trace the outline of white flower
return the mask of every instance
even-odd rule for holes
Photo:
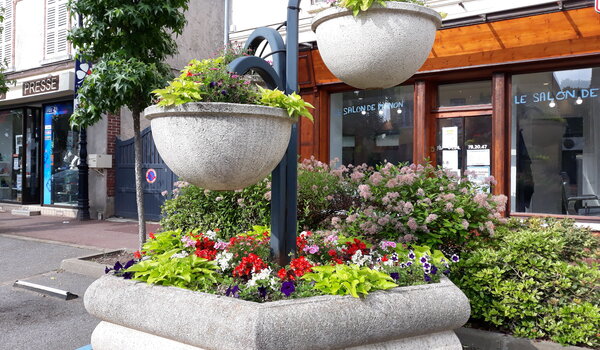
[[[190,254],[186,251],[182,251],[182,252],[174,254],[171,257],[171,259],[180,258],[184,258],[188,256]]]
[[[271,287],[275,289],[276,283],[276,282],[273,276],[272,277],[272,272],[271,268],[266,268],[257,273],[253,273],[251,279],[247,282],[247,286],[254,286],[258,283],[256,282],[263,280],[268,281]]]
[[[233,253],[231,253],[224,251],[222,251],[216,254],[215,260],[219,266],[222,271],[223,271],[227,270],[230,266],[229,262],[230,262],[233,257]]]
[[[369,255],[363,255],[361,250],[357,250],[355,254],[353,255],[351,259],[353,263],[358,265],[361,266],[365,265],[367,263],[371,263],[373,258]]]
[[[217,234],[215,234],[217,233],[211,230],[208,230],[208,231],[204,233],[204,236],[212,240],[214,240],[215,239]]]

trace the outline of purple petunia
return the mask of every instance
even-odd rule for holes
[[[451,260],[455,263],[459,262],[460,260],[458,255],[454,254],[453,254],[451,258]]]
[[[428,261],[427,257],[426,256],[422,256],[424,257],[421,257],[419,261],[423,264],[427,263]]]
[[[117,261],[114,266],[113,268],[115,271],[115,272],[120,270],[124,268],[123,267],[122,264],[118,261]]]
[[[258,292],[260,297],[264,299],[265,297],[266,299],[267,291],[267,287],[261,287],[263,286],[259,287],[258,288]]]
[[[432,265],[427,262],[424,262],[426,263],[422,263],[424,264],[422,265],[424,269],[428,269],[431,268]]]
[[[424,280],[425,282],[429,282],[431,281],[431,277],[427,274],[424,274]]]
[[[210,82],[209,86],[210,88],[214,88],[216,86],[216,82],[212,81],[213,82]]]
[[[407,267],[412,265],[413,263],[410,261],[409,260],[406,264]]]
[[[415,255],[413,251],[410,251],[408,255],[408,257],[410,260],[414,260],[415,259]]]
[[[238,285],[233,285],[235,286],[230,286],[226,291],[225,295],[228,296],[230,296],[238,298],[239,296],[239,291],[240,289]]]
[[[290,281],[287,281],[282,283],[281,292],[287,297],[288,297],[295,291],[295,287],[294,282]]]
[[[397,272],[392,272],[391,274],[390,272],[390,277],[392,277],[396,282],[399,278],[399,273]]]
[[[432,265],[431,268],[431,274],[435,275],[437,273],[438,269],[435,265]]]

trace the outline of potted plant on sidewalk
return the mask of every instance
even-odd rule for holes
[[[146,118],[151,120],[154,141],[163,160],[178,176],[195,185],[212,190],[237,190],[256,183],[266,177],[282,159],[289,142],[292,125],[301,115],[313,120],[307,108],[314,108],[295,93],[287,95],[280,91],[264,89],[255,85],[247,78],[227,71],[227,65],[241,53],[235,49],[226,49],[225,54],[215,59],[193,60],[183,69],[182,74],[163,89],[154,90],[159,102],[144,111]]]
[[[435,11],[424,6],[422,2],[417,0],[392,1],[382,0],[340,0],[331,2],[333,6],[317,14],[313,19],[311,27],[316,34],[320,54],[327,67],[334,75],[347,84],[360,89],[379,88],[388,88],[399,84],[412,76],[424,63],[432,48],[436,31],[441,25],[441,15]]]

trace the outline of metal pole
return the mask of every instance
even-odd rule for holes
[[[79,153],[78,176],[78,220],[85,221],[90,220],[89,203],[89,188],[87,154],[88,156],[87,147],[87,136],[86,127],[81,127],[79,135]],[[75,95],[74,108],[77,108],[77,85],[75,88]],[[81,15],[79,15],[78,22],[80,27],[83,27],[83,19]],[[77,68],[77,63],[75,65]]]
[[[231,9],[230,2],[232,0],[224,0],[224,44],[226,47],[229,43],[229,39],[230,21],[230,13]]]

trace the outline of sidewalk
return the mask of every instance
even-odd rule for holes
[[[128,221],[104,221],[93,220],[81,222],[75,219],[61,217],[41,216],[16,216],[8,212],[0,213],[0,235],[8,235],[33,238],[82,246],[109,249],[118,249],[122,248],[138,250],[138,227],[136,222]],[[159,229],[159,224],[147,224],[147,232],[154,232]]]

